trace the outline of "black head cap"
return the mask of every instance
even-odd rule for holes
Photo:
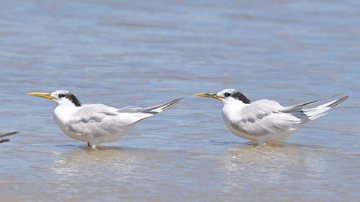
[[[76,106],[78,107],[82,105],[81,104],[80,102],[75,95],[70,92],[66,90],[58,90],[50,94],[54,97],[59,100],[64,99],[64,98],[69,100],[70,101]]]
[[[81,104],[79,100],[78,100],[76,96],[71,93],[69,95],[68,93],[65,97],[67,98],[78,107],[82,105]]]
[[[251,101],[243,94],[237,90],[233,89],[226,89],[222,91],[219,93],[223,95],[222,96],[226,98],[231,97],[237,100],[239,100],[246,104],[249,104]]]

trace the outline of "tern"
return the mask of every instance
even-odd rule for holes
[[[58,90],[51,93],[37,92],[28,93],[28,95],[44,98],[54,101],[57,105],[54,111],[54,118],[59,128],[68,136],[73,139],[86,142],[89,147],[95,149],[97,145],[106,142],[112,142],[117,140],[126,134],[135,124],[144,119],[150,117],[176,105],[182,98],[173,100],[163,104],[144,108],[136,107],[127,107],[119,109],[102,104],[86,104],[82,105],[75,95],[66,90]]]
[[[17,132],[11,132],[9,133],[0,133],[0,138],[1,138],[12,135],[19,133]],[[10,142],[9,141],[11,140],[9,139],[0,139],[0,143]]]
[[[327,103],[311,108],[304,108],[322,100],[318,100],[290,106],[283,106],[274,100],[264,99],[252,102],[242,93],[235,89],[226,89],[216,93],[197,93],[196,96],[212,98],[219,100],[223,103],[222,115],[226,126],[229,130],[231,132],[237,136],[247,139],[256,144],[260,145],[268,143],[273,144],[278,144],[284,142],[286,138],[293,134],[306,123],[327,114],[327,111],[346,100],[350,96],[345,96]]]

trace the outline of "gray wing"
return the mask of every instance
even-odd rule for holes
[[[267,134],[279,134],[293,130],[297,129],[297,128],[301,122],[299,118],[290,113],[281,112],[285,108],[276,102],[271,100],[259,100],[242,109],[239,115],[239,120],[236,121],[236,123],[231,123],[239,130],[248,134],[259,136]]]
[[[74,114],[71,120],[66,123],[68,130],[74,133],[85,135],[99,135],[114,134],[122,132],[129,126],[141,120],[152,116],[177,104],[181,99],[177,99],[166,103],[150,107],[145,108],[135,107],[127,107],[120,109],[118,109],[101,104],[82,105],[79,111]]]
[[[286,113],[290,113],[300,111],[305,107],[312,104],[319,102],[321,100],[314,100],[316,101],[312,101],[296,105],[292,105],[292,106],[285,107],[279,111]]]
[[[336,94],[334,95],[329,97],[316,100],[300,104],[296,105],[288,106],[289,107],[285,107],[280,111],[287,113],[298,112],[302,110],[306,107],[315,103],[316,103],[327,100],[331,99],[335,97],[337,97],[343,94]]]
[[[68,130],[74,133],[82,135],[90,135],[94,136],[112,134],[116,134],[125,130],[129,126],[134,123],[138,120],[144,117],[144,115],[140,113],[127,113],[129,112],[119,113],[118,109],[104,105],[98,104],[94,104],[92,105],[83,105],[79,111],[75,113],[72,117],[66,124]]]

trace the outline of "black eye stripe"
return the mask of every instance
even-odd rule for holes
[[[231,96],[231,93],[226,92],[225,91],[224,96],[227,97]]]
[[[62,98],[66,96],[65,94],[59,94],[59,98]]]

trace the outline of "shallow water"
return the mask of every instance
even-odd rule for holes
[[[250,2],[184,1],[159,1],[148,3],[137,1],[23,1],[3,1],[0,22],[0,102],[1,132],[21,131],[9,141],[0,145],[0,193],[2,201],[47,201],[51,199],[74,201],[237,201],[241,200],[286,201],[356,201],[360,196],[360,117],[360,80],[360,20],[358,1],[254,1]],[[324,117],[310,124],[288,139],[286,145],[257,147],[229,133],[222,123],[220,102],[192,97],[193,92],[216,91],[231,87],[239,89],[251,99],[272,98],[285,104],[295,104],[339,93],[349,94],[351,98]],[[61,133],[52,119],[53,103],[25,95],[31,91],[53,91],[59,89],[70,89],[83,103],[103,103],[117,107],[132,105],[144,106],[161,103],[179,97],[186,97],[178,106],[141,123],[128,135],[116,142],[107,144],[95,151],[85,151],[84,143],[73,141]]]

